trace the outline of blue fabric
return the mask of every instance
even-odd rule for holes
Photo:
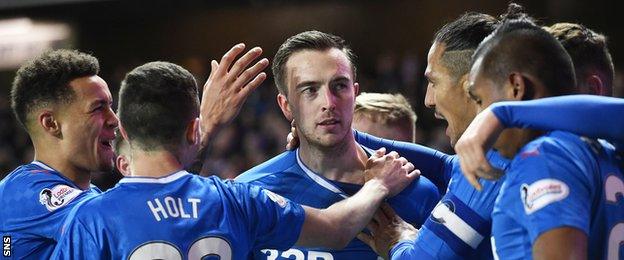
[[[132,182],[127,182],[130,178],[122,179],[118,185],[99,196],[87,200],[71,212],[53,258],[58,259],[127,259],[133,257],[167,259],[178,257],[195,259],[210,255],[224,257],[230,252],[232,259],[247,259],[249,252],[261,248],[288,248],[297,241],[305,218],[305,213],[302,207],[259,187],[228,181],[222,181],[216,177],[204,178],[182,171],[172,175],[154,180],[167,180],[160,183],[149,182],[149,178],[139,178]]]
[[[343,199],[354,191],[360,189],[361,185],[339,183],[331,181],[316,173],[309,172],[332,186],[333,191],[311,178],[297,161],[296,151],[287,151],[262,164],[255,167],[237,177],[236,181],[249,183],[261,186],[298,203],[318,208],[326,208]],[[432,209],[438,201],[439,197],[436,187],[426,178],[421,176],[398,195],[388,200],[389,204],[404,220],[417,226],[422,225]],[[271,249],[258,250],[254,252],[253,259],[288,259],[292,256],[306,257],[310,259],[317,257],[321,259],[377,259],[377,255],[368,246],[358,239],[354,239],[343,250],[333,250],[325,248],[310,248],[294,247],[287,251]],[[345,187],[348,191],[341,189]]]
[[[88,190],[83,191],[70,180],[51,168],[39,162],[20,166],[4,178],[0,183],[0,204],[2,208],[0,212],[0,235],[12,237],[11,256],[18,259],[24,258],[33,259],[49,259],[57,242],[62,224],[71,209],[80,201],[100,193],[100,190],[93,186]]]
[[[373,148],[396,146],[389,150],[395,150],[422,171],[424,176],[435,178],[440,182],[449,182],[438,187],[447,187],[447,196],[453,196],[466,206],[465,216],[459,215],[464,221],[469,223],[475,219],[481,219],[479,226],[485,237],[476,250],[471,248],[444,227],[429,219],[419,232],[416,240],[412,242],[412,246],[420,251],[423,251],[437,259],[493,259],[491,244],[489,238],[490,234],[485,227],[491,226],[491,216],[495,201],[504,179],[494,181],[480,180],[483,190],[478,192],[464,177],[457,156],[451,156],[435,150],[415,144],[382,139],[377,137],[355,131],[356,139],[363,145]],[[505,170],[511,161],[503,157],[495,151],[488,151],[487,158],[494,167]],[[412,251],[402,251],[403,259],[410,259],[407,255]],[[447,197],[442,198],[443,202]],[[477,218],[470,216],[479,216]]]
[[[513,160],[493,211],[493,234],[497,253],[500,259],[532,259],[532,245],[540,235],[557,228],[572,227],[584,232],[588,237],[588,259],[605,259],[609,244],[614,240],[621,253],[623,237],[610,237],[611,231],[616,224],[624,221],[624,201],[621,196],[614,196],[614,201],[610,202],[606,200],[605,194],[617,195],[618,189],[616,183],[621,183],[624,178],[621,169],[621,158],[616,157],[614,147],[606,143],[584,138],[565,132],[555,131],[540,137],[524,146]],[[613,177],[607,182],[609,176]],[[624,189],[619,192],[624,194]]]
[[[624,148],[624,99],[591,95],[571,95],[565,96],[545,98],[528,101],[513,101],[499,102],[492,105],[491,110],[505,127],[532,128],[542,130],[558,130],[567,131],[595,138],[602,138],[614,143],[618,149]]]

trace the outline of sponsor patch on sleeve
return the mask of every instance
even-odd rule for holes
[[[51,188],[46,188],[41,191],[39,195],[39,202],[46,207],[47,210],[51,212],[68,204],[79,195],[84,191],[71,187],[67,185],[60,184],[55,186]]]
[[[269,198],[283,208],[286,206],[287,202],[287,200],[283,197],[268,190],[264,190],[264,191]]]
[[[531,214],[540,209],[552,203],[565,199],[569,193],[569,186],[563,182],[556,179],[543,179],[532,183],[533,184],[522,184],[521,189],[521,197],[524,208],[526,214]]]

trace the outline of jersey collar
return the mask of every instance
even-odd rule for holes
[[[326,189],[331,191],[344,198],[348,198],[349,196],[337,186],[327,179],[316,173],[306,166],[301,160],[299,152],[299,148],[295,149],[296,155],[297,163],[303,171],[308,177],[319,185]],[[373,150],[360,144],[360,145],[368,156],[371,156],[374,152]]]
[[[166,176],[157,178],[151,177],[145,177],[141,176],[133,177],[131,176],[125,177],[118,182],[121,183],[150,183],[163,184],[170,183],[179,179],[187,175],[191,175],[187,171],[183,170],[176,172]]]

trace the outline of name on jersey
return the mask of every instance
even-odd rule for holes
[[[61,185],[57,185],[51,188],[46,188],[41,191],[39,195],[39,202],[46,207],[47,210],[51,212],[63,206],[68,204],[75,198],[82,193],[82,190],[71,187],[67,185]]]
[[[530,214],[554,202],[562,200],[568,196],[569,192],[569,187],[564,183],[556,179],[543,179],[530,184],[523,184],[521,187],[521,197],[524,207],[525,213]]]
[[[163,199],[156,198],[152,200],[147,201],[147,204],[153,215],[157,221],[161,221],[162,219],[173,218],[198,218],[198,206],[201,200],[197,198],[187,198],[183,199],[168,196]]]

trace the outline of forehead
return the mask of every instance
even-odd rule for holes
[[[427,67],[425,73],[426,76],[432,78],[442,77],[446,77],[450,76],[447,68],[443,65],[442,61],[442,57],[444,53],[446,48],[444,43],[434,42],[430,48],[427,57]]]
[[[345,77],[353,81],[353,73],[351,63],[345,53],[335,47],[327,50],[304,50],[293,53],[288,60],[285,65],[287,77],[289,83],[295,83],[305,81],[311,81],[328,80],[326,78]]]
[[[103,79],[96,75],[92,76],[88,76],[75,79],[70,82],[69,85],[75,93],[76,97],[74,101],[80,103],[89,103],[95,100],[104,100],[112,102],[112,96],[108,87],[106,83]]]

